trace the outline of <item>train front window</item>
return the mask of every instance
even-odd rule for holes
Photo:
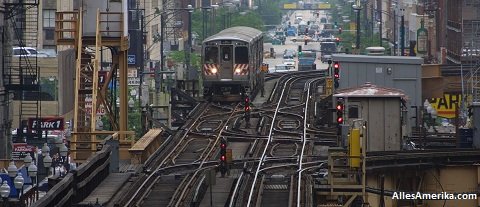
[[[209,64],[215,64],[219,62],[218,59],[218,47],[206,47],[205,50],[204,63]]]
[[[235,63],[238,64],[247,64],[249,63],[248,58],[248,48],[246,47],[235,47]]]
[[[230,61],[231,59],[231,47],[223,47],[222,50],[222,55],[223,61]]]

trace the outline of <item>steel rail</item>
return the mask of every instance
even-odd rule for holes
[[[259,161],[254,177],[250,191],[247,203],[247,207],[250,207],[251,205],[255,187],[255,182],[256,184],[260,171],[260,169],[263,164],[266,157],[267,149],[269,147],[265,147]],[[277,104],[275,112],[270,127],[268,139],[266,145],[267,146],[269,145],[272,140],[272,133],[274,128],[275,122],[276,117],[281,104],[281,100]],[[282,100],[286,90],[287,86],[294,77],[289,77],[285,82],[279,99]]]
[[[213,151],[216,150],[215,145],[216,147],[220,139],[222,133],[229,121],[232,117],[237,112],[237,108],[241,105],[237,104],[233,109],[229,116],[224,123],[224,124],[220,129],[220,130],[217,134],[217,138],[216,140],[206,155],[202,160],[198,168],[201,169],[203,166],[208,160],[212,155]],[[183,198],[189,189],[189,187],[198,175],[198,173],[203,170],[198,170],[194,172],[195,173],[191,176],[192,178],[187,183],[185,189],[184,187],[180,195],[180,197],[175,204],[175,206],[180,206],[182,201],[183,201]]]
[[[160,162],[160,163],[153,173],[150,174],[138,188],[124,206],[126,207],[130,207],[132,203],[142,191],[144,193],[141,197],[140,200],[142,200],[145,195],[145,192],[148,192],[151,188],[157,181],[159,177],[157,175],[159,171],[162,167],[167,161],[169,157],[171,157],[175,150],[171,150],[167,155],[165,159]],[[195,126],[195,124],[199,119],[207,110],[203,110],[200,114],[185,131],[185,133],[182,137],[180,141],[184,139],[188,136],[188,132]],[[143,189],[148,183],[149,185],[146,190],[144,189]],[[207,109],[209,105],[207,103],[206,107]],[[153,177],[154,178],[156,179],[152,181]]]
[[[312,79],[308,81],[305,85],[308,85],[307,94],[305,104],[304,115],[304,119],[303,134],[302,139],[303,139],[301,151],[300,156],[300,158],[298,162],[298,166],[299,170],[298,169],[297,192],[297,207],[301,207],[301,187],[302,175],[303,169],[302,171],[303,163],[303,158],[307,140],[306,134],[307,136],[308,114],[308,108],[309,104],[308,103],[310,98],[310,94],[311,84],[316,81],[320,80],[320,78],[315,78],[317,79]]]

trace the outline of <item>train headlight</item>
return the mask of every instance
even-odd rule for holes
[[[235,71],[236,74],[240,74],[242,70],[240,68],[236,68]]]
[[[217,68],[212,68],[211,71],[214,75],[215,74],[218,72]]]

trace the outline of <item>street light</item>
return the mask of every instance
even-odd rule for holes
[[[27,172],[28,172],[28,176],[32,178],[35,178],[36,182],[36,194],[38,198],[38,183],[37,170],[37,166],[32,162],[29,166]],[[33,185],[33,180],[32,182],[32,187]]]
[[[8,184],[7,185],[7,181],[3,181],[3,183],[0,188],[0,194],[3,199],[4,203],[4,206],[7,206],[8,204],[8,198],[10,194],[10,188]]]
[[[28,169],[33,160],[33,159],[30,154],[31,153],[27,153],[27,154],[24,158],[23,160],[27,171],[28,173]]]
[[[14,161],[12,161],[8,167],[8,173],[9,177],[13,178],[12,179],[17,175],[18,169],[15,165]]]
[[[60,155],[62,159],[62,166],[65,166],[65,164],[68,164],[67,158],[68,156],[68,149],[64,143],[60,148],[59,151],[60,151]],[[67,170],[69,169],[67,168],[66,168]]]
[[[52,163],[52,159],[48,153],[43,159],[44,165],[44,166],[46,169],[46,175],[48,178],[49,172],[49,168],[51,167]]]
[[[44,143],[44,146],[42,148],[42,156],[45,157],[48,153],[49,155],[50,149],[51,148],[49,148],[47,143]]]
[[[131,96],[128,102],[128,105],[130,110],[133,110],[133,108],[135,104],[134,100],[132,98]]]
[[[22,174],[23,173],[19,172],[18,173],[14,180],[14,185],[17,190],[20,191],[19,196],[18,194],[19,198],[20,198],[23,193],[24,177],[23,179]]]

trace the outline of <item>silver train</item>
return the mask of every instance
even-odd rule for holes
[[[225,29],[216,34],[209,37],[204,40],[202,46],[202,69],[204,93],[204,97],[209,98],[213,97],[228,101],[232,100],[236,97],[250,96],[253,91],[261,83],[261,74],[260,70],[263,60],[263,37],[262,32],[256,29],[248,27],[239,26]]]

